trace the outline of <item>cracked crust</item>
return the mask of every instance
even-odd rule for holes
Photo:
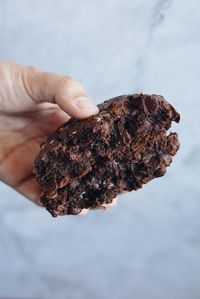
[[[55,217],[59,215],[71,214],[75,215],[80,213],[83,209],[95,209],[110,204],[115,197],[123,192],[136,190],[154,178],[164,175],[167,167],[171,164],[172,158],[176,153],[179,147],[178,137],[176,133],[167,134],[167,130],[170,128],[172,121],[179,122],[180,116],[176,111],[162,96],[139,94],[121,96],[108,100],[99,105],[100,113],[85,120],[71,119],[55,131],[42,146],[34,164],[34,171],[37,181],[42,187],[41,201],[48,211]]]

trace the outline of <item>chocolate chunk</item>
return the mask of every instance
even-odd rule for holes
[[[157,110],[159,106],[158,104],[157,97],[155,96],[146,96],[145,98],[144,96],[144,101],[148,112],[151,113],[155,113]]]
[[[48,211],[54,216],[69,214],[76,215],[84,209],[95,209],[111,202],[119,194],[125,191],[136,190],[146,183],[153,179],[165,175],[166,167],[171,164],[172,158],[179,148],[178,134],[174,133],[167,134],[167,130],[171,127],[172,121],[179,122],[180,116],[176,111],[162,96],[139,94],[121,96],[99,104],[100,114],[83,120],[71,119],[59,128],[42,144],[41,149],[34,163],[34,171],[37,181],[42,187],[41,201]]]

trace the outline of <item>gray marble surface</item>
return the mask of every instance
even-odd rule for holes
[[[180,133],[181,149],[165,177],[154,181],[136,193],[127,194],[120,197],[117,207],[104,212],[91,212],[87,217],[63,217],[54,219],[44,210],[33,205],[4,184],[0,183],[0,297],[13,298],[84,299],[88,298],[143,299],[149,298],[158,299],[200,299],[200,149],[199,120],[200,98],[199,94],[200,74],[200,0],[185,1],[179,0],[101,0],[71,0],[67,1],[45,0],[0,0],[0,60],[11,60],[70,75],[80,80],[90,95],[97,102],[115,95],[139,91],[161,94],[171,101],[182,115],[181,124],[173,128]]]

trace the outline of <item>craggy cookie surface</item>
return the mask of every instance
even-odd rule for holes
[[[34,164],[34,171],[37,181],[42,187],[41,202],[54,217],[67,214],[77,214],[86,208],[94,209],[111,202],[116,196],[124,191],[136,190],[152,179],[164,175],[167,167],[171,162],[179,147],[177,133],[167,133],[172,121],[179,122],[180,116],[175,110],[162,96],[139,94],[134,94],[111,99],[99,105],[100,113],[84,120],[71,119],[52,134],[42,146]]]

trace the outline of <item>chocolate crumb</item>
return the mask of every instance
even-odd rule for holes
[[[41,149],[34,163],[34,171],[36,179],[42,188],[41,202],[54,217],[67,214],[77,215],[84,209],[94,209],[103,207],[111,202],[118,194],[139,189],[146,183],[153,179],[164,175],[179,147],[178,137],[176,133],[168,134],[167,130],[171,127],[172,121],[179,122],[180,116],[176,111],[162,96],[141,94],[119,96],[99,104],[100,114],[83,120],[71,119],[59,128],[41,145]]]

